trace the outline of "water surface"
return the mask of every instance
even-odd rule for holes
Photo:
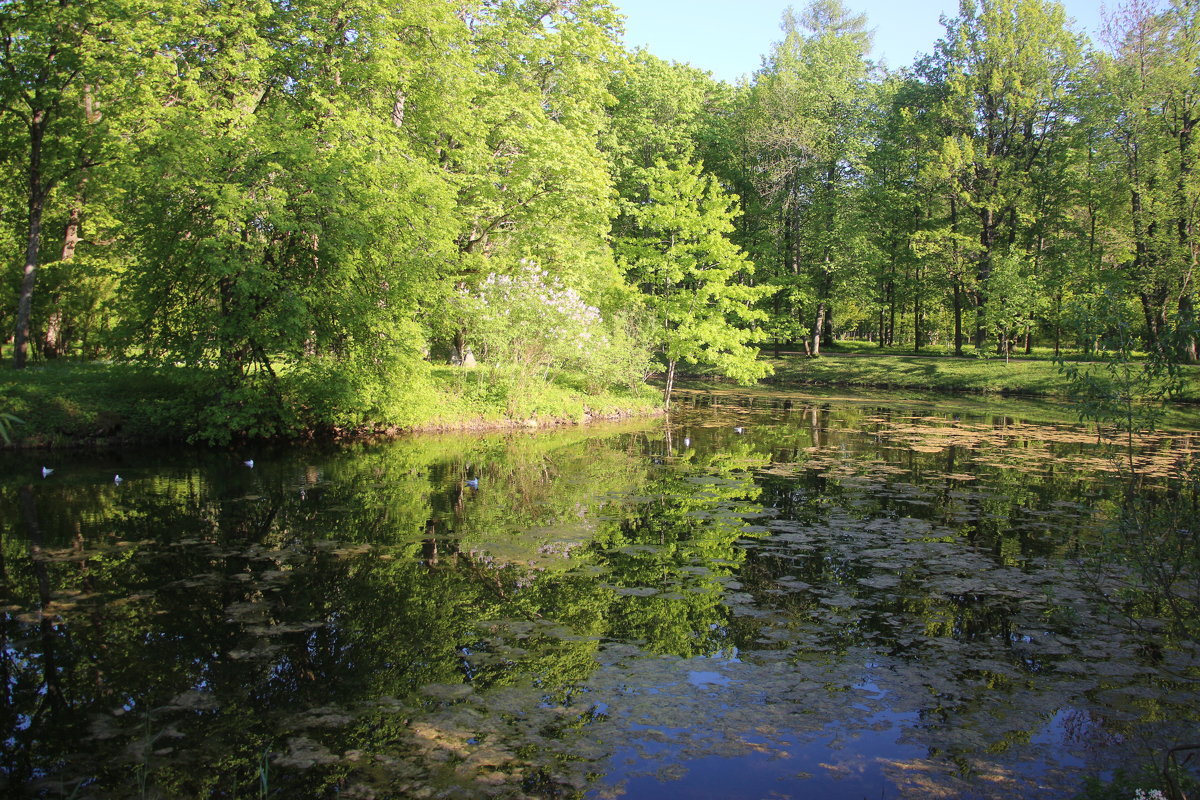
[[[590,797],[793,798],[1069,796],[1083,778],[1197,736],[1195,641],[1171,639],[1144,609],[1124,606],[1116,593],[1127,567],[1098,557],[1123,499],[1123,461],[1060,408],[950,407],[873,399],[685,394],[672,420],[551,432],[417,437],[384,443],[220,453],[197,451],[9,455],[1,464],[3,739],[0,781],[13,796],[128,797]],[[1165,491],[1197,445],[1195,434],[1179,431],[1142,438],[1136,464],[1146,495]]]

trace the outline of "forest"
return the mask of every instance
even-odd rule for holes
[[[1200,248],[1196,128],[1200,115],[1200,3],[1189,0],[1158,6],[1134,0],[1109,16],[1102,41],[1090,42],[1050,0],[963,0],[932,52],[897,70],[871,62],[870,20],[834,0],[815,0],[783,16],[779,41],[765,44],[761,68],[735,86],[623,44],[620,8],[604,0],[424,0],[418,3],[173,0],[10,0],[0,4],[0,249],[6,254],[0,316],[13,368],[56,360],[128,362],[185,370],[219,424],[257,433],[403,419],[428,397],[431,365],[480,363],[483,391],[521,394],[559,374],[577,374],[585,387],[639,386],[652,371],[665,377],[668,401],[677,366],[751,381],[767,374],[759,347],[790,347],[815,359],[838,339],[988,358],[1044,348],[1083,356],[1119,347],[1178,363],[1196,361],[1195,274]]]

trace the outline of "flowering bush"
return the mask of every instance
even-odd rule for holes
[[[494,367],[512,367],[521,378],[539,375],[545,380],[553,368],[581,371],[596,386],[620,382],[632,384],[644,379],[649,351],[639,343],[628,325],[606,323],[598,309],[586,303],[576,290],[565,286],[545,270],[524,260],[515,275],[490,274],[474,293],[463,293],[462,302],[466,314],[465,325],[483,360]]]

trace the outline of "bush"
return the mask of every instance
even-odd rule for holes
[[[574,289],[566,287],[544,270],[524,261],[515,276],[490,274],[474,294],[464,292],[460,298],[464,322],[485,363],[493,368],[493,380],[515,380],[519,390],[530,379],[548,380],[552,370],[575,371],[587,375],[596,390],[615,384],[633,387],[646,378],[650,351],[635,316],[605,320],[597,308],[587,304]]]

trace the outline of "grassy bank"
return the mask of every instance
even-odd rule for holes
[[[799,354],[782,353],[780,358],[769,357],[770,350],[763,354],[775,368],[775,374],[769,381],[779,385],[804,386],[835,386],[861,388],[908,389],[923,391],[1013,395],[1036,397],[1069,397],[1068,383],[1056,363],[1044,357],[1003,359],[926,355],[922,356],[879,354],[854,348],[840,348],[822,353],[821,358],[811,359]],[[1185,389],[1176,399],[1185,402],[1200,402],[1200,366],[1184,367]]]
[[[221,443],[238,439],[365,435],[420,430],[479,429],[585,423],[590,420],[616,418],[657,413],[662,399],[655,389],[594,391],[580,376],[559,375],[549,380],[520,381],[500,379],[484,371],[438,366],[394,389],[376,405],[374,413],[342,413],[337,404],[339,386],[283,381],[278,392],[252,386],[231,396],[217,391],[214,376],[197,369],[102,362],[40,364],[23,370],[0,369],[0,410],[20,418],[23,423],[12,426],[13,446],[51,446],[129,442],[170,442]]]

